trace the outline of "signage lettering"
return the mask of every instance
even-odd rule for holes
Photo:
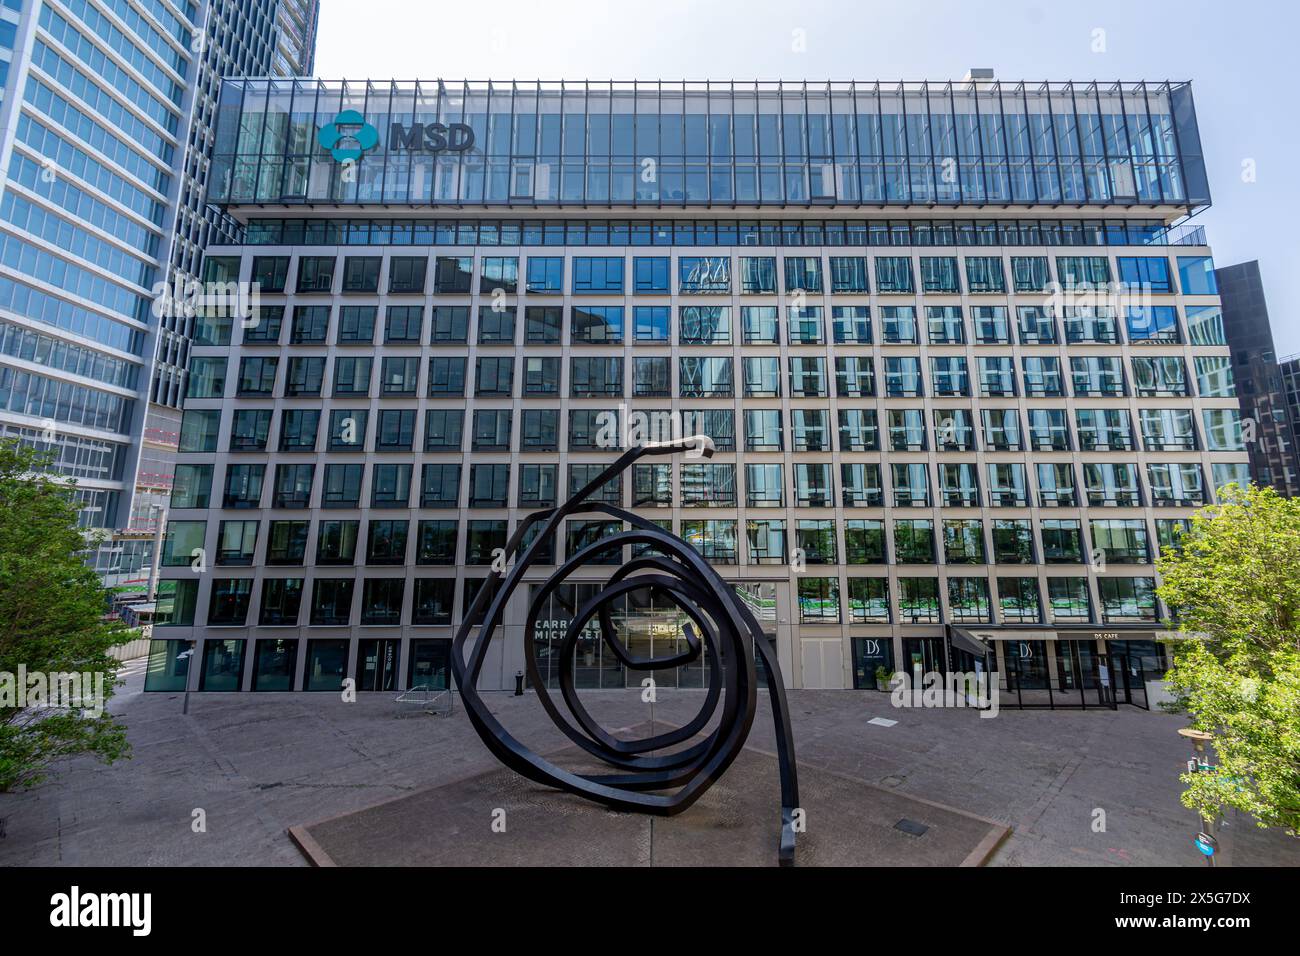
[[[439,123],[416,123],[409,126],[399,123],[393,123],[390,130],[389,149],[394,150],[404,149],[416,151],[466,151],[474,145],[474,131],[469,125],[462,123],[443,124]]]

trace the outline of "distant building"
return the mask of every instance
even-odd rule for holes
[[[1300,421],[1297,392],[1300,388],[1300,362],[1292,361],[1291,397],[1289,402],[1283,372],[1279,365],[1271,331],[1258,261],[1251,261],[1216,269],[1226,332],[1232,355],[1233,369],[1243,420],[1254,423],[1254,441],[1247,436],[1251,475],[1256,484],[1271,485],[1287,496],[1300,495],[1300,460],[1297,456],[1297,425]]]

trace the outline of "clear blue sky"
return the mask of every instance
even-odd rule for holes
[[[1218,266],[1260,259],[1278,354],[1300,353],[1300,222],[1300,180],[1295,167],[1300,155],[1296,74],[1300,5],[1291,0],[1144,2],[1026,2],[823,0],[629,0],[603,3],[561,0],[322,0],[316,75],[326,78],[623,79],[960,79],[969,67],[991,67],[1002,80],[1192,80],[1214,204],[1202,216]],[[1255,181],[1243,182],[1243,161],[1253,160]],[[793,50],[795,30],[803,31],[805,51]],[[1101,30],[1105,50],[1094,51]]]

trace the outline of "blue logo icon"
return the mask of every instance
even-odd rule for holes
[[[365,121],[361,113],[355,110],[346,110],[339,113],[332,122],[320,128],[317,139],[320,146],[329,152],[338,163],[358,160],[365,152],[378,144],[379,138],[378,132],[374,126]]]

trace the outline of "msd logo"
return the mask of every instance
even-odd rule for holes
[[[346,110],[339,113],[332,122],[319,129],[317,139],[320,147],[330,152],[336,162],[347,162],[359,160],[365,152],[378,144],[379,134],[375,127],[367,122],[359,111],[353,110]]]

